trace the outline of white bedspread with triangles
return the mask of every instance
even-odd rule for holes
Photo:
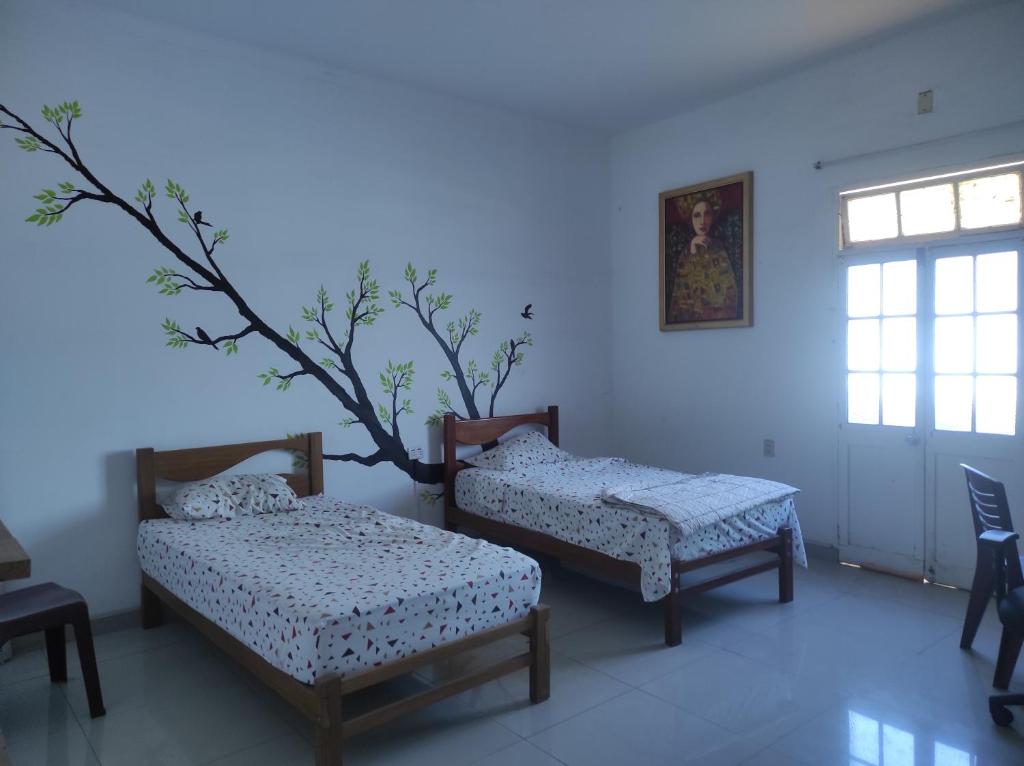
[[[138,552],[142,570],[186,603],[282,670],[303,683],[313,683],[322,673],[352,674],[527,615],[540,596],[541,572],[536,562],[521,553],[359,505],[321,496],[306,498],[301,511],[193,522],[165,519],[142,522],[138,532]]]

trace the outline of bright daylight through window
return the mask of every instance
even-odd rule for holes
[[[846,267],[847,422],[855,424],[917,427],[919,395],[930,403],[930,421],[935,430],[1015,435],[1018,393],[1018,329],[1019,325],[1018,270],[1019,247],[977,246],[974,251],[960,246],[955,255],[919,246],[874,259],[859,258]],[[843,196],[843,234],[846,244],[914,239],[945,240],[948,245],[954,232],[1021,226],[1021,171],[1018,165],[856,191]],[[927,370],[926,380],[918,379],[922,362]]]

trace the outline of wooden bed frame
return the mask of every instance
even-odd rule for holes
[[[455,498],[455,480],[459,471],[471,466],[459,460],[456,454],[457,444],[482,445],[494,443],[499,437],[519,426],[532,424],[546,427],[549,440],[557,446],[559,441],[558,406],[549,406],[545,412],[468,420],[457,419],[453,414],[446,414],[443,424],[445,487],[445,528],[453,531],[460,527],[473,529],[487,539],[504,544],[545,554],[594,572],[600,576],[632,585],[639,585],[641,572],[639,565],[526,528],[486,518],[459,508]],[[680,645],[683,594],[701,592],[767,571],[778,569],[778,599],[785,604],[794,599],[792,529],[782,526],[773,537],[693,560],[673,560],[671,566],[671,592],[663,598],[666,645]],[[760,551],[775,553],[775,559],[742,566],[684,587],[680,581],[683,573]]]
[[[142,572],[142,616],[144,629],[161,625],[163,607],[168,606],[315,724],[315,766],[342,766],[342,741],[381,725],[397,717],[518,670],[529,667],[529,701],[539,703],[550,697],[549,609],[540,603],[527,616],[364,671],[342,677],[334,674],[319,677],[313,685],[300,682],[275,666]],[[255,455],[270,451],[285,450],[304,453],[308,459],[306,472],[281,474],[300,497],[323,492],[322,434],[310,433],[289,439],[159,452],[149,448],[136,450],[140,522],[167,517],[156,499],[156,480],[195,481],[216,475]],[[347,695],[518,633],[529,638],[529,650],[495,662],[411,696],[350,718],[343,715],[343,700]]]

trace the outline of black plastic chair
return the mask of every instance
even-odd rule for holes
[[[993,560],[998,614],[1003,627],[1003,639],[997,664],[997,678],[999,674],[999,667],[1004,661],[1004,649],[1007,645],[1007,636],[1015,644],[1006,677],[1008,683],[1024,637],[1024,585],[1007,590],[1007,561],[1009,557],[1017,558],[1016,540],[1020,537],[1017,533],[990,529],[979,536],[979,544],[988,550]],[[1000,726],[1008,726],[1013,720],[1013,714],[1006,707],[1010,705],[1024,705],[1024,693],[989,696],[989,709],[994,722]]]
[[[990,530],[1014,532],[1004,485],[993,478],[965,464],[960,465],[965,471],[977,547],[977,563],[964,622],[960,645],[962,649],[970,649],[985,611],[995,590],[994,569],[991,549],[981,543],[981,535]],[[1006,555],[1005,567],[1007,587],[1013,589],[1024,585],[1023,557],[1021,557],[1014,546]],[[1003,679],[1003,684],[996,683],[997,688],[1006,688],[1005,684],[1009,679],[1008,675]],[[1001,677],[997,671],[997,681]]]
[[[84,599],[79,593],[52,583],[44,583],[0,595],[0,646],[15,637],[44,631],[50,677],[52,682],[66,682],[67,676],[65,626],[70,624],[74,631],[91,717],[96,718],[105,714],[97,668],[87,605]]]

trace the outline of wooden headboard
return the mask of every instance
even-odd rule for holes
[[[451,413],[445,414],[443,422],[443,444],[446,508],[455,506],[455,479],[458,472],[468,466],[457,458],[457,444],[482,445],[492,443],[511,430],[521,425],[534,424],[545,426],[550,441],[558,447],[559,439],[558,406],[549,406],[545,412],[521,414],[486,418],[461,420]]]
[[[323,468],[322,435],[319,431],[284,439],[156,452],[153,448],[136,449],[137,467],[137,484],[139,504],[139,521],[166,518],[165,510],[156,502],[156,483],[158,479],[181,482],[202,480],[217,475],[254,456],[267,452],[284,450],[304,453],[307,459],[307,471],[281,474],[299,497],[323,493]]]

